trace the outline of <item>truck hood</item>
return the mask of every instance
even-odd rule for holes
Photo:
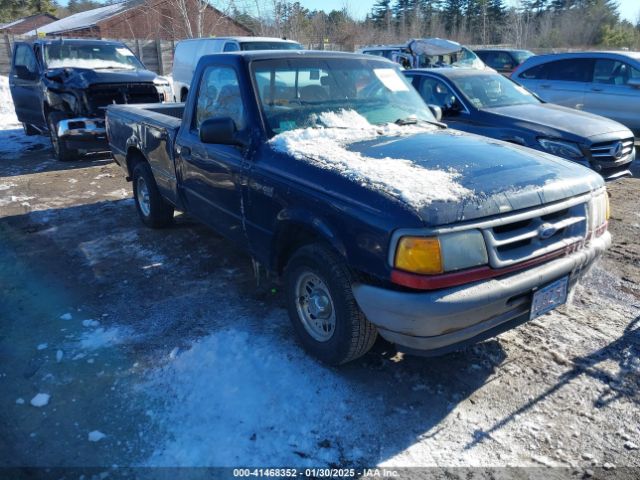
[[[444,130],[431,133],[421,133],[413,135],[384,137],[346,145],[346,149],[359,153],[363,156],[379,159],[401,159],[408,160],[418,167],[430,170],[442,170],[454,173],[456,182],[471,193],[453,201],[435,200],[426,206],[415,208],[425,226],[436,226],[482,218],[507,212],[535,207],[592,191],[605,184],[602,178],[590,170],[575,163],[538,151],[512,144],[453,130]]]
[[[559,137],[572,141],[579,141],[600,135],[621,132],[625,132],[624,138],[632,137],[632,133],[623,125],[607,118],[581,111],[552,104],[540,103],[542,104],[515,105],[511,106],[491,108],[483,110],[487,114],[494,116],[501,126],[532,129],[543,135]]]
[[[45,77],[52,82],[58,83],[70,88],[85,88],[90,85],[99,84],[140,83],[148,83],[153,82],[157,75],[150,71],[141,69],[129,70],[112,70],[110,69],[96,70],[72,67],[49,69],[45,74]]]

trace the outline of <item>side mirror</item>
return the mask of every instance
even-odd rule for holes
[[[26,80],[32,80],[36,78],[36,74],[35,72],[31,72],[26,66],[22,65],[15,65],[14,68],[15,74],[19,79]]]
[[[436,105],[431,105],[431,103],[428,107],[435,118],[439,123],[442,119],[443,113],[442,108]]]
[[[236,137],[236,133],[237,131],[235,123],[230,117],[224,117],[222,118],[211,118],[203,121],[200,126],[199,131],[199,138],[202,143],[211,144],[238,145],[241,144]]]
[[[456,97],[452,95],[446,99],[443,108],[444,112],[450,114],[456,113],[460,111],[461,111],[461,107]]]
[[[640,79],[634,78],[628,80],[627,85],[635,89],[640,89]]]

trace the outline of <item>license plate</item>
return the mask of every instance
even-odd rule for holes
[[[568,289],[568,275],[540,289],[533,294],[532,304],[530,314],[530,320],[547,313],[566,302]]]

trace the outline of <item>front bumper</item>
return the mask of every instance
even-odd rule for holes
[[[529,317],[533,291],[566,275],[570,276],[570,289],[574,286],[594,262],[611,245],[611,237],[608,231],[577,252],[523,271],[498,278],[450,288],[426,292],[396,291],[363,284],[354,285],[353,291],[357,302],[369,321],[376,325],[381,336],[406,351],[414,350],[433,355],[444,353],[468,343],[475,343],[526,321]]]
[[[105,150],[108,145],[104,118],[83,118],[77,118],[63,119],[58,123],[57,128],[58,137],[65,140],[69,148],[87,150]]]

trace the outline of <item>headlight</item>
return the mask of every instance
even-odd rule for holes
[[[477,230],[468,231],[458,232],[431,237],[422,237],[406,236],[401,238],[396,249],[394,263],[395,268],[409,272],[426,275],[434,275],[464,269],[489,263],[485,243],[481,232]]]
[[[163,77],[158,77],[154,80],[154,84],[158,93],[162,95],[165,102],[172,100],[172,88],[170,82]]]
[[[589,218],[589,228],[590,232],[594,232],[603,233],[598,230],[605,225],[609,218],[609,199],[606,190],[604,190],[593,197],[592,197],[588,204]]]
[[[541,146],[548,152],[561,157],[572,159],[578,159],[584,156],[579,147],[574,143],[541,138],[537,140]]]

